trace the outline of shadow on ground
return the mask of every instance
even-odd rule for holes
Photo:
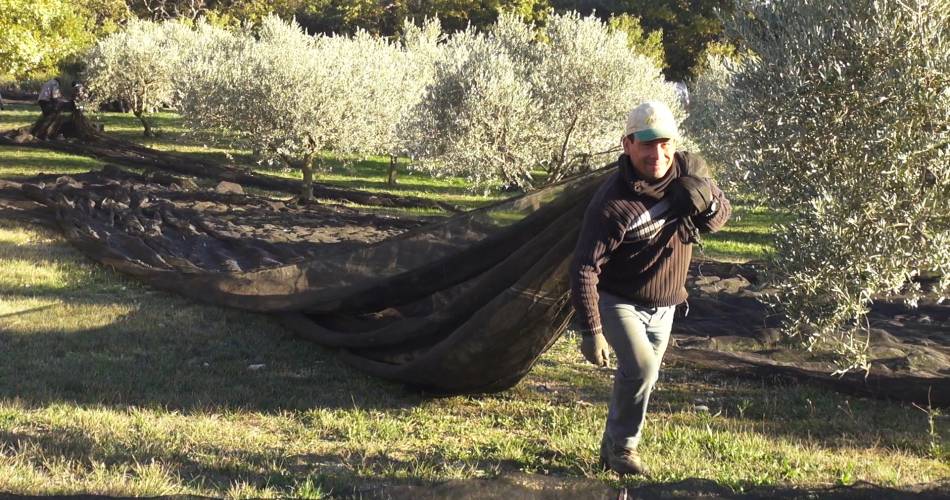
[[[870,499],[893,500],[931,500],[946,499],[950,493],[950,481],[945,481],[902,488],[892,488],[861,482],[847,486],[807,488],[759,487],[744,493],[738,493],[713,481],[701,479],[689,479],[672,483],[648,484],[619,491],[594,480],[568,479],[530,474],[516,473],[493,479],[458,480],[427,486],[402,485],[398,486],[378,485],[333,497],[390,500],[494,499],[553,500],[593,500],[623,498],[645,500],[685,499],[690,498],[750,500],[765,499],[831,499],[835,500]],[[89,495],[44,496],[43,499],[103,499],[116,497]],[[25,496],[0,494],[0,496],[12,498],[41,498]],[[164,496],[156,498],[205,498],[193,496]]]

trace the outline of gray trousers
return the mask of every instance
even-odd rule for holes
[[[636,449],[640,439],[650,394],[657,379],[662,358],[667,346],[675,312],[675,306],[653,308],[636,305],[619,297],[600,291],[599,307],[603,331],[606,340],[616,354],[617,366],[604,435],[614,447]]]

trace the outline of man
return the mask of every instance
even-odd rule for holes
[[[58,102],[62,95],[60,87],[61,83],[61,79],[58,77],[47,81],[42,85],[37,101],[41,109],[43,116],[48,116],[57,110]]]
[[[721,229],[731,214],[730,203],[710,177],[704,159],[675,149],[679,135],[675,119],[667,106],[660,102],[644,102],[630,111],[622,141],[623,150],[616,173],[610,175],[594,196],[587,209],[571,267],[572,300],[576,311],[576,324],[582,335],[581,350],[587,360],[599,366],[607,366],[608,344],[616,354],[617,366],[601,450],[601,464],[621,474],[648,474],[637,452],[648,402],[668,341],[676,306],[686,300],[685,280],[697,231],[709,232]]]

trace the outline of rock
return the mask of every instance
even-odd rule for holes
[[[33,141],[35,139],[33,135],[28,132],[22,130],[12,137],[12,141],[16,144],[22,144]]]
[[[721,289],[729,293],[736,293],[740,290],[748,287],[752,284],[747,279],[741,276],[736,276],[736,277],[721,280],[715,283]]]
[[[201,212],[207,211],[212,208],[217,207],[216,203],[206,201],[202,201],[194,204],[192,207],[195,210]]]
[[[236,194],[243,195],[244,191],[241,185],[227,181],[221,181],[215,186],[214,191],[220,194]]]
[[[872,359],[905,358],[907,354],[900,349],[894,347],[884,346],[873,346],[869,347],[868,351]]]
[[[57,187],[61,187],[67,184],[70,188],[77,189],[83,189],[83,184],[71,177],[67,176],[62,176],[56,179],[55,183]]]
[[[199,189],[198,184],[193,180],[189,178],[182,178],[180,181],[181,188],[187,191],[195,191]]]
[[[878,328],[871,328],[869,332],[870,344],[872,346],[895,346],[900,344],[900,341],[896,337],[886,330]]]
[[[756,332],[756,337],[762,344],[767,345],[773,345],[779,342],[782,338],[782,334],[780,329],[776,328],[764,328]]]
[[[700,287],[706,285],[712,284],[717,282],[721,280],[721,278],[717,276],[701,276],[696,278],[693,282],[694,286]]]
[[[737,294],[740,297],[746,297],[756,299],[760,299],[765,298],[766,294],[760,291],[756,291],[747,289],[740,289]]]

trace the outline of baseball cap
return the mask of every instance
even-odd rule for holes
[[[625,136],[633,135],[638,141],[648,141],[662,138],[678,140],[679,136],[676,122],[669,107],[665,103],[658,101],[649,101],[640,104],[632,109],[628,114],[625,131]]]

